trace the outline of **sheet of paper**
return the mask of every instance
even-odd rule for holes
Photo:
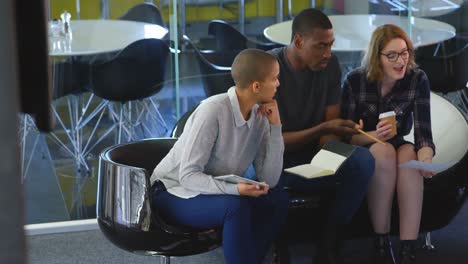
[[[407,162],[399,165],[399,167],[407,168],[411,168],[424,170],[438,173],[447,169],[453,166],[456,162],[438,163],[429,163],[413,160],[411,160]]]

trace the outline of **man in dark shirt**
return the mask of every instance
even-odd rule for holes
[[[284,162],[284,168],[309,163],[313,157],[324,143],[333,138],[337,139],[355,134],[360,126],[350,120],[339,119],[340,113],[339,101],[341,96],[341,74],[337,58],[330,52],[334,41],[332,25],[328,17],[320,11],[315,9],[304,9],[294,19],[292,27],[292,40],[288,46],[269,51],[278,58],[280,66],[280,84],[276,96],[283,125],[283,136],[285,145]],[[280,178],[283,184],[297,191],[314,192],[320,190],[329,189],[336,192],[334,201],[330,208],[319,244],[317,259],[317,263],[338,263],[336,257],[337,253],[334,249],[343,226],[349,223],[352,217],[359,208],[367,192],[367,188],[374,171],[374,159],[367,149],[357,146],[351,157],[346,161],[335,175],[310,180],[286,173]]]

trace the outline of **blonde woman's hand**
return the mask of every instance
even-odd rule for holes
[[[432,178],[435,174],[434,172],[422,170],[419,170],[420,173],[423,177],[428,178]],[[432,163],[432,159],[431,157],[427,157],[420,160],[420,161],[428,163]]]
[[[392,124],[387,121],[389,120],[382,120],[377,124],[375,134],[377,138],[383,141],[386,141],[394,137],[395,136],[391,135],[392,129]]]

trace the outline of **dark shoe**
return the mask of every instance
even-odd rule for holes
[[[398,264],[415,264],[416,262],[415,249],[415,241],[410,241],[412,242],[404,243],[407,241],[402,241],[402,242],[399,255],[399,260]]]
[[[375,240],[375,249],[373,261],[372,263],[375,264],[396,264],[395,256],[393,251],[392,244],[388,235],[388,234],[384,235],[377,235],[376,239]]]

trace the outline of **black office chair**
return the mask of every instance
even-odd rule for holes
[[[101,153],[99,163],[99,169],[97,207],[97,221],[102,232],[113,244],[127,251],[134,253],[153,256],[160,256],[162,259],[161,263],[170,263],[170,256],[186,256],[198,254],[212,250],[221,245],[221,234],[219,230],[215,229],[202,230],[176,226],[168,222],[158,214],[157,207],[151,204],[150,193],[150,176],[155,167],[166,155],[177,140],[170,138],[156,138],[118,145],[108,148]]]
[[[282,47],[283,45],[275,43],[255,41],[248,38],[236,29],[224,21],[220,20],[211,20],[208,26],[208,34],[214,36],[216,40],[216,50],[221,51],[240,51],[247,48],[255,48],[265,50],[269,50],[278,47]]]
[[[122,20],[126,20],[142,22],[150,23],[159,25],[163,27],[167,28],[166,24],[165,24],[160,11],[158,7],[151,3],[142,3],[135,6],[130,9],[123,15],[118,19]]]
[[[184,36],[183,40],[185,44],[195,52],[202,76],[202,81],[204,86],[204,90],[207,97],[218,94],[226,92],[230,87],[234,85],[234,82],[231,76],[231,65],[234,59],[236,54],[221,52],[221,53],[214,51],[201,51],[192,43],[188,37]],[[224,64],[230,64],[229,66],[221,66],[214,63],[214,61],[219,61]]]
[[[169,48],[163,40],[155,39],[143,39],[132,43],[120,52],[113,58],[105,62],[93,64],[91,73],[92,85],[92,92],[96,95],[108,101],[119,103],[120,107],[119,115],[114,109],[118,106],[114,104],[109,104],[109,109],[113,117],[118,121],[119,127],[118,143],[121,141],[122,130],[125,130],[129,140],[136,139],[136,129],[140,126],[144,134],[149,133],[148,137],[159,136],[167,131],[167,127],[160,113],[156,104],[151,100],[143,100],[152,96],[159,92],[163,87],[166,64],[166,59],[169,52]],[[133,105],[125,103],[136,100],[141,103],[141,110],[138,104]],[[153,120],[157,122],[143,122],[144,118]],[[124,106],[129,106],[126,111],[124,116]],[[154,130],[158,131],[159,135],[153,135]],[[163,129],[156,124],[159,122]],[[146,112],[146,116],[142,115]],[[151,128],[148,126],[155,126]]]
[[[468,77],[468,35],[460,35],[449,40],[425,47],[418,48],[416,51],[415,56],[416,61],[421,69],[425,71],[428,77],[432,91],[441,92],[445,94],[451,92],[463,89],[467,87]]]

